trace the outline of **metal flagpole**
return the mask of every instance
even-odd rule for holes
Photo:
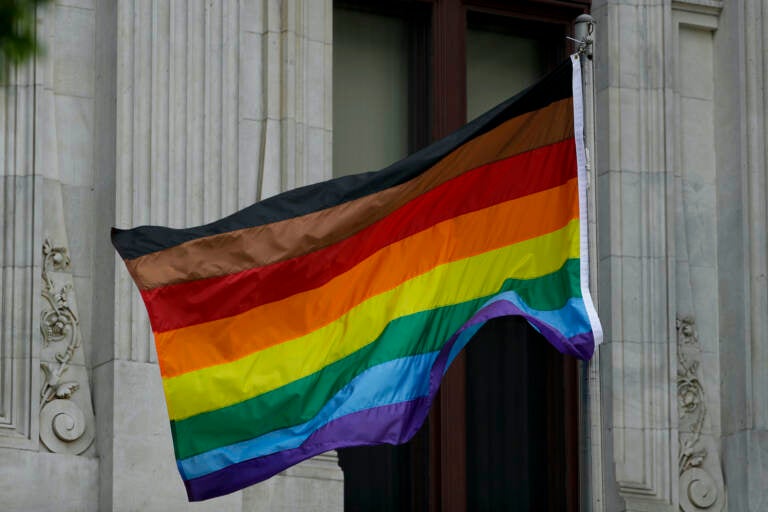
[[[594,18],[586,13],[575,18],[574,34],[580,59],[582,83],[584,141],[588,182],[587,205],[589,246],[589,266],[590,270],[589,283],[593,304],[598,308],[596,203],[597,199],[596,191],[597,179],[596,174],[594,68],[593,53],[594,49],[595,25]],[[583,428],[580,470],[581,510],[604,511],[601,439],[602,430],[599,370],[599,352],[597,348],[591,360],[581,366],[582,407],[580,413],[580,424]]]
[[[583,109],[584,119],[584,138],[589,191],[588,198],[588,211],[589,239],[593,242],[592,249],[596,246],[596,218],[595,211],[596,199],[595,145],[595,139],[594,80],[593,48],[594,44],[594,19],[589,14],[582,14],[575,20],[575,38],[578,42],[578,52],[582,56],[580,60],[582,73]],[[596,290],[597,282],[596,267],[597,261],[596,250],[590,250],[590,267],[593,271],[590,276],[590,286],[593,297],[593,302],[597,305]]]

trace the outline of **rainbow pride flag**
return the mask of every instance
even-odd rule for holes
[[[345,177],[285,192],[207,225],[186,229],[146,226],[112,232],[112,240],[139,289],[151,320],[169,414],[177,464],[191,502],[229,493],[265,479],[305,459],[338,447],[408,441],[422,425],[448,365],[488,319],[505,315],[521,315],[561,352],[588,360],[602,332],[588,292],[585,173],[581,115],[580,70],[567,61],[545,79],[442,140],[380,171]]]

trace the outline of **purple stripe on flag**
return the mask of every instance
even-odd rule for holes
[[[304,460],[336,448],[387,443],[398,444],[406,442],[416,433],[423,423],[439,387],[446,367],[469,340],[474,329],[461,336],[468,328],[498,317],[512,315],[523,317],[562,353],[570,354],[583,359],[588,359],[594,349],[593,332],[587,332],[568,338],[551,326],[524,312],[514,304],[505,300],[497,300],[489,303],[469,319],[444,345],[430,370],[430,381],[427,395],[409,401],[372,408],[349,414],[326,424],[314,432],[299,447],[240,462],[203,476],[185,481],[189,501],[201,501],[233,492],[266,479]]]
[[[443,351],[448,350],[445,356],[452,360],[470,339],[460,336],[461,332],[470,326],[485,322],[494,318],[506,316],[518,316],[523,318],[541,333],[547,341],[551,343],[561,353],[573,356],[583,360],[588,360],[592,356],[594,349],[594,335],[591,330],[568,338],[555,328],[535,316],[524,311],[513,303],[504,299],[492,299],[477,312],[444,346]],[[441,365],[441,357],[437,357],[436,366]],[[458,337],[459,344],[454,347]]]
[[[423,423],[432,400],[431,395],[405,402],[369,409],[348,415],[327,424],[313,433],[300,447],[242,462],[204,476],[185,481],[189,501],[199,501],[230,493],[268,478],[301,461],[336,448],[384,443],[395,444],[403,443],[412,437]]]
[[[567,338],[561,332],[534,316],[523,311],[513,303],[502,299],[490,303],[481,309],[474,318],[480,315],[488,319],[504,316],[521,316],[532,325],[561,353],[571,355],[580,359],[587,360],[591,357],[594,350],[594,337],[591,331],[586,332]]]
[[[460,328],[443,347],[430,371],[430,382],[428,395],[408,401],[368,409],[350,414],[328,423],[313,433],[299,447],[241,462],[203,476],[185,481],[189,501],[200,501],[227,494],[264,480],[299,462],[336,448],[387,443],[398,444],[406,442],[416,433],[423,423],[439,387],[451,348],[461,333],[469,327],[486,321],[494,316],[485,316],[483,308]]]

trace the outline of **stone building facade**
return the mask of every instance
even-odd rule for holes
[[[38,34],[47,51],[33,63],[10,72],[0,106],[0,510],[233,510],[343,510],[343,477],[333,453],[318,457],[259,485],[210,502],[189,505],[174,466],[166,412],[147,318],[137,293],[109,243],[109,227],[148,224],[181,226],[205,223],[279,191],[332,177],[332,0],[58,0],[39,15]],[[580,509],[602,511],[768,511],[768,113],[768,4],[762,0],[593,0],[591,10],[595,20],[595,139],[594,162],[596,295],[606,338],[592,362],[580,368]]]

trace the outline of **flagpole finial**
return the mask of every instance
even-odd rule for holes
[[[578,16],[574,22],[574,38],[578,44],[577,49],[580,54],[585,54],[588,58],[592,59],[592,49],[594,26],[595,22],[593,17],[590,15],[585,13]]]

